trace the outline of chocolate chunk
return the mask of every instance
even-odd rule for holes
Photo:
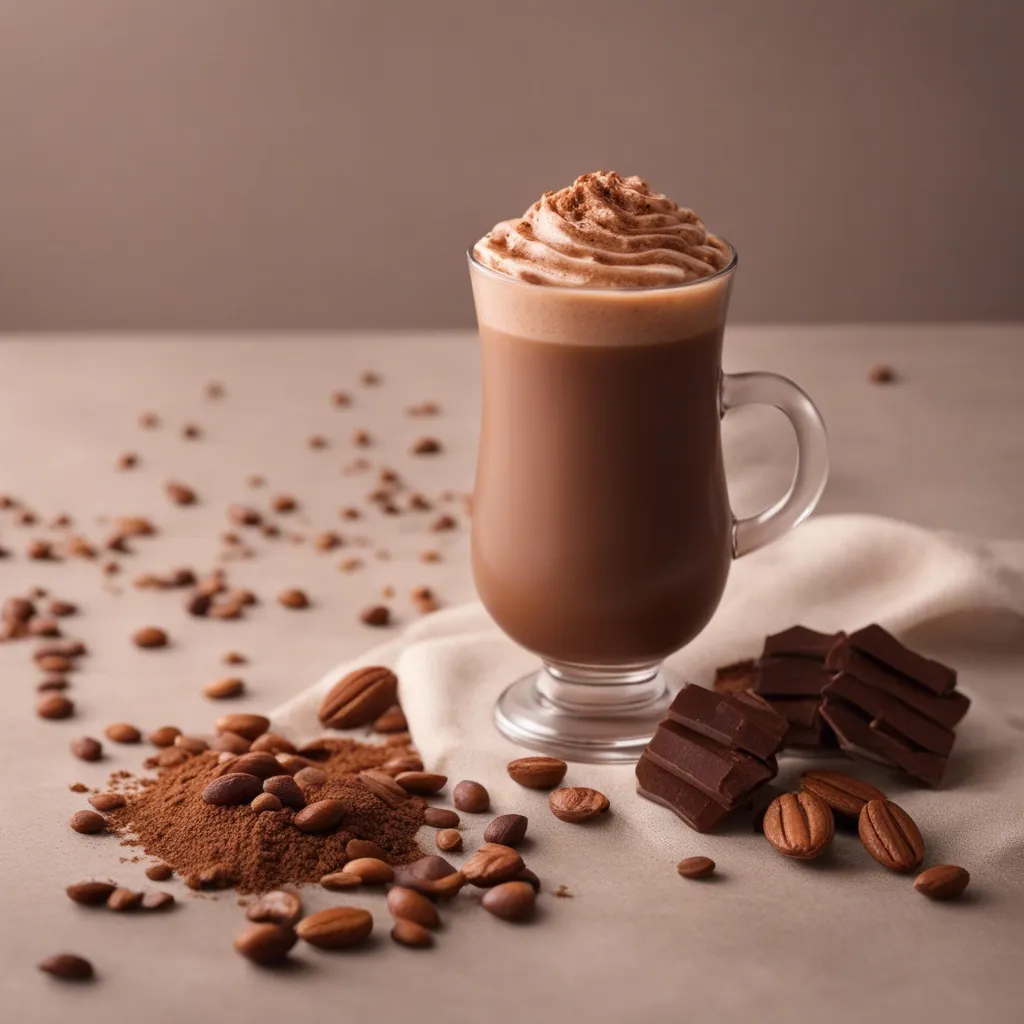
[[[796,657],[824,661],[829,651],[846,636],[842,632],[834,634],[821,633],[803,626],[797,625],[781,632],[767,637],[761,657],[765,659],[781,657]]]
[[[715,676],[714,691],[722,693],[733,693],[746,691],[753,688],[756,676],[756,662],[752,660],[746,660],[717,668]]]
[[[703,687],[687,684],[677,694],[667,713],[669,719],[730,748],[746,751],[763,759],[768,759],[778,751],[787,728],[787,721],[766,703],[755,698],[726,694],[717,694]]]
[[[924,657],[908,649],[876,623],[848,635],[845,645],[862,652],[936,694],[947,694],[955,688],[957,679],[955,670],[936,661]]]
[[[669,809],[693,829],[699,832],[708,832],[720,824],[730,812],[695,788],[651,762],[645,754],[636,765],[637,791],[639,795]]]
[[[771,702],[774,709],[779,715],[783,716],[790,725],[806,728],[814,728],[819,725],[820,719],[818,714],[821,702],[817,697],[807,699],[797,699],[775,700]]]
[[[798,697],[817,695],[830,680],[832,673],[825,668],[823,663],[800,657],[775,658],[761,661],[758,665],[754,688],[755,692],[766,697]]]
[[[777,766],[773,758],[765,762],[741,751],[731,750],[672,721],[665,721],[660,725],[643,755],[658,766],[688,783],[718,802],[727,809],[736,808],[755,788],[777,775]]]

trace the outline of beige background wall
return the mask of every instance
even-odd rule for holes
[[[1024,209],[1023,4],[1008,0],[735,0],[687,2],[668,0],[419,0],[0,0],[0,329],[239,328],[454,325],[471,319],[462,250],[497,219],[517,214],[538,194],[599,166],[634,172],[695,208],[742,252],[736,316],[749,320],[1024,319],[1019,270]]]

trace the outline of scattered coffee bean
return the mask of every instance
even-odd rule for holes
[[[299,769],[293,777],[298,784],[303,787],[312,788],[322,786],[327,780],[327,774],[321,769],[314,766],[310,766]]]
[[[106,822],[102,815],[93,810],[81,810],[72,815],[69,823],[71,828],[75,831],[82,834],[94,834],[104,831],[106,827]]]
[[[71,659],[65,656],[58,654],[47,654],[40,656],[37,655],[36,660],[39,667],[45,672],[58,674],[65,673],[74,669],[75,667]]]
[[[51,615],[59,618],[68,617],[76,614],[78,610],[78,606],[71,602],[60,600],[52,600],[49,606],[49,612]]]
[[[690,879],[701,879],[706,878],[713,874],[716,866],[714,861],[707,857],[701,856],[696,856],[682,859],[677,865],[677,871],[680,876]]]
[[[394,704],[372,722],[372,727],[375,732],[387,734],[406,731],[407,723],[404,713],[398,704]]]
[[[369,912],[360,908],[342,906],[329,908],[307,916],[298,922],[296,930],[301,938],[308,943],[321,949],[336,949],[349,947],[365,941],[372,931],[373,919]]]
[[[202,800],[206,803],[217,806],[233,806],[249,803],[262,792],[262,780],[253,775],[238,773],[230,773],[215,779],[206,786],[202,794]]]
[[[856,819],[864,805],[871,800],[886,800],[885,794],[872,786],[843,772],[829,771],[809,771],[802,774],[800,781],[801,789],[813,793],[819,797],[837,814]]]
[[[42,539],[35,539],[29,543],[26,549],[26,555],[29,559],[41,561],[48,561],[55,560],[56,556],[54,550],[53,545],[50,541]]]
[[[196,493],[192,488],[178,482],[170,482],[165,485],[165,492],[172,503],[181,506],[188,506],[196,503],[197,499]]]
[[[397,678],[392,671],[382,666],[367,666],[348,673],[337,682],[325,696],[319,708],[319,719],[327,728],[348,729],[369,724],[390,708],[394,703],[397,692]]]
[[[94,968],[90,961],[75,954],[63,953],[48,956],[37,965],[40,970],[62,980],[77,981],[84,981],[91,980],[94,976]]]
[[[858,821],[858,832],[864,846],[876,861],[893,871],[906,872],[914,869],[923,861],[925,850],[923,839],[915,822],[900,806],[888,800],[871,800],[861,809]]]
[[[373,443],[370,434],[364,430],[356,430],[352,436],[351,441],[354,446],[361,447],[368,447]]]
[[[173,874],[173,870],[169,865],[162,863],[157,863],[147,867],[145,871],[146,877],[153,881],[165,881],[171,878]]]
[[[479,783],[471,780],[463,780],[458,783],[453,791],[452,800],[456,808],[460,811],[471,813],[484,813],[490,808],[490,798],[487,789]]]
[[[359,878],[363,884],[384,884],[392,881],[394,877],[394,872],[391,866],[384,861],[373,858],[357,858],[346,863],[342,869],[343,872],[353,875]]]
[[[534,888],[526,881],[510,880],[492,887],[482,896],[481,905],[491,914],[505,921],[518,922],[528,920],[534,914],[536,903],[536,894]]]
[[[269,719],[262,715],[240,713],[222,715],[215,721],[215,728],[218,733],[234,733],[251,741],[269,730],[270,724]]]
[[[302,790],[299,785],[292,776],[286,774],[273,776],[266,779],[263,784],[264,794],[271,794],[277,798],[282,805],[299,811],[306,806],[306,800]]]
[[[149,743],[159,748],[164,748],[172,746],[179,735],[181,735],[181,730],[173,726],[162,726],[150,732],[147,737]]]
[[[221,658],[222,663],[229,665],[236,665],[245,664],[249,661],[244,654],[236,651],[227,651]]]
[[[884,364],[877,364],[870,369],[869,374],[869,382],[876,384],[885,384],[894,382],[896,378],[895,370],[891,366]]]
[[[128,723],[119,722],[108,725],[104,731],[105,736],[110,740],[114,742],[128,744],[134,744],[141,741],[142,735],[138,728]]]
[[[342,537],[338,534],[332,531],[326,531],[318,534],[313,538],[313,547],[318,551],[325,552],[333,550],[340,546],[344,543]]]
[[[57,692],[66,690],[70,684],[66,678],[59,676],[47,676],[36,685],[36,690],[41,693],[52,692]]]
[[[167,633],[163,630],[157,627],[150,626],[141,628],[134,633],[132,638],[133,642],[137,647],[145,649],[156,649],[166,647],[169,641]]]
[[[408,920],[428,929],[435,929],[440,926],[441,920],[436,905],[420,893],[412,889],[396,885],[389,889],[386,899],[388,910],[396,920]]]
[[[525,787],[535,789],[551,789],[560,784],[567,771],[566,761],[554,757],[540,756],[530,756],[510,761],[507,766],[509,777],[515,782]]]
[[[779,852],[786,856],[806,860],[820,856],[831,842],[834,836],[834,819],[831,810],[824,800],[809,791],[802,791],[798,793],[785,793],[773,800],[765,812],[763,823],[763,832],[770,844]]]
[[[549,808],[556,817],[563,821],[574,823],[588,822],[609,810],[609,800],[605,795],[589,787],[568,787],[553,791],[549,799]]]
[[[457,528],[458,524],[457,520],[449,514],[442,514],[432,524],[431,529],[436,532],[445,532],[453,530]]]
[[[427,807],[424,812],[424,823],[431,827],[442,829],[457,828],[460,823],[459,815],[453,811],[443,808]]]
[[[930,899],[940,901],[958,897],[966,888],[970,881],[970,875],[964,868],[953,865],[936,865],[919,874],[914,883],[914,889]]]
[[[68,897],[73,901],[82,905],[95,906],[104,905],[109,897],[118,886],[108,882],[96,881],[86,881],[69,885],[65,890]]]
[[[511,813],[498,816],[489,823],[484,833],[485,842],[503,845],[509,847],[517,847],[525,837],[528,825],[528,818],[520,814]]]
[[[143,894],[140,905],[141,909],[148,911],[163,911],[169,909],[175,904],[175,897],[170,893],[166,892],[152,891]]]
[[[240,755],[248,752],[251,748],[251,741],[235,733],[229,732],[225,732],[219,734],[213,741],[210,748],[217,751]]]
[[[103,752],[101,743],[92,737],[86,736],[76,738],[70,743],[70,750],[73,755],[81,760],[88,762],[94,762],[101,759]]]
[[[289,888],[268,891],[247,908],[246,916],[250,921],[262,923],[271,923],[290,928],[301,918],[303,909],[301,900],[297,892]]]
[[[56,619],[48,618],[37,618],[28,624],[28,631],[30,636],[54,638],[61,636],[61,631],[58,623]]]
[[[294,610],[307,609],[310,605],[309,599],[303,590],[293,588],[282,591],[278,596],[278,601],[283,607]]]
[[[435,837],[435,842],[438,849],[445,852],[456,852],[461,851],[463,844],[462,834],[456,829],[443,829],[438,831]]]
[[[298,936],[293,928],[271,923],[257,923],[249,926],[236,936],[233,944],[236,951],[254,963],[263,966],[282,962],[296,943]]]
[[[178,748],[193,756],[200,754],[209,749],[209,744],[201,737],[179,735],[175,737],[173,745]]]
[[[227,699],[239,697],[245,693],[245,684],[242,679],[234,677],[226,677],[207,684],[203,689],[203,695],[210,699]]]
[[[132,452],[125,452],[120,455],[117,460],[115,465],[117,470],[124,471],[134,469],[139,463],[139,458],[137,454]]]
[[[127,912],[137,909],[142,902],[143,894],[126,888],[117,888],[109,895],[106,905],[108,909],[117,912]]]
[[[298,501],[291,495],[282,493],[276,495],[272,498],[270,503],[273,510],[278,513],[290,513],[298,510]]]
[[[297,812],[293,820],[294,825],[301,831],[308,833],[319,833],[328,831],[339,825],[346,813],[346,805],[342,800],[330,798],[314,802]]]
[[[255,813],[274,812],[282,810],[283,804],[279,797],[270,793],[264,792],[253,799],[250,804],[251,808]]]
[[[506,846],[492,843],[486,843],[467,859],[461,870],[461,874],[469,884],[480,887],[490,887],[514,879],[525,866],[521,857],[516,851]]]
[[[98,811],[107,812],[124,807],[126,803],[125,797],[120,794],[108,792],[104,792],[95,794],[88,798],[88,802]]]
[[[442,451],[442,446],[440,441],[432,437],[422,437],[413,444],[411,451],[412,454],[417,455],[436,454]]]
[[[375,371],[370,370],[362,373],[360,377],[360,381],[364,386],[371,387],[375,387],[380,385],[382,381],[381,375]]]
[[[160,418],[156,413],[150,412],[144,412],[139,416],[138,423],[142,429],[154,429],[160,426]]]
[[[331,396],[331,404],[337,407],[349,407],[352,403],[352,397],[348,392],[342,391],[334,391]]]
[[[413,948],[427,948],[433,944],[433,937],[430,931],[422,926],[412,921],[400,918],[396,920],[390,934],[393,941],[402,945]]]
[[[36,702],[36,712],[39,717],[50,720],[60,720],[68,718],[74,714],[74,703],[60,692],[48,692]]]
[[[350,861],[361,859],[370,858],[387,862],[387,856],[381,847],[374,842],[360,839],[352,839],[346,845],[346,854]]]
[[[366,625],[377,628],[385,627],[391,624],[391,613],[389,607],[382,605],[372,605],[364,609],[360,615],[360,621]]]
[[[409,793],[421,795],[432,795],[440,791],[447,783],[447,776],[439,774],[420,771],[401,772],[394,777],[395,782]]]

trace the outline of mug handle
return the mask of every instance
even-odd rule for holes
[[[820,413],[806,393],[790,379],[772,373],[751,372],[738,374],[722,374],[721,405],[723,414],[731,409],[750,404],[768,405],[780,410],[789,420],[795,432],[798,446],[797,462],[792,482],[786,494],[776,503],[755,516],[733,520],[732,537],[733,557],[738,558],[777,539],[803,521],[816,507],[827,482],[829,465],[826,429]]]

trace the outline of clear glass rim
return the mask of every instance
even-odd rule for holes
[[[730,254],[730,258],[726,266],[712,274],[677,284],[647,286],[624,288],[611,287],[567,286],[553,284],[528,282],[509,276],[484,265],[473,254],[476,243],[467,248],[466,253],[470,266],[485,275],[509,284],[525,288],[538,289],[547,289],[561,293],[584,292],[604,292],[628,294],[679,291],[711,283],[730,274],[738,264],[738,253],[734,246],[721,236],[714,236],[726,246]]]

